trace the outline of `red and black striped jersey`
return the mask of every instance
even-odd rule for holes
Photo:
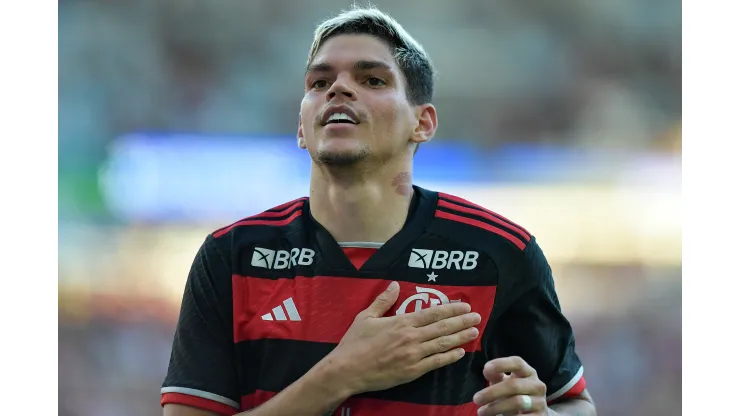
[[[414,381],[387,390],[359,394],[348,399],[336,410],[335,415],[474,415],[477,409],[471,397],[488,384],[482,373],[484,363],[501,356],[520,356],[535,368],[541,380],[547,384],[548,401],[583,392],[585,385],[571,327],[560,308],[549,266],[534,237],[523,228],[497,214],[458,197],[415,187],[415,195],[406,224],[398,234],[359,261],[353,260],[322,226],[311,217],[308,198],[298,199],[237,222],[207,236],[194,261],[187,281],[168,371],[162,390],[162,404],[179,403],[229,415],[257,407],[294,382],[336,347],[357,314],[368,306],[392,279],[400,283],[401,296],[388,315],[407,313],[449,302],[464,301],[482,316],[479,338],[463,346],[467,353],[458,362],[428,373]]]

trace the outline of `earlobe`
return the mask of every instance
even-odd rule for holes
[[[423,143],[432,139],[437,129],[437,116],[435,107],[431,104],[425,104],[417,108],[417,118],[418,122],[416,128],[412,137],[412,141],[416,143]]]
[[[297,133],[297,141],[298,147],[302,149],[306,149],[306,148],[305,140],[302,128],[302,123],[300,119],[300,114],[299,117],[299,125]]]

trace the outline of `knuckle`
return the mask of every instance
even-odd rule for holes
[[[542,382],[538,382],[537,385],[537,393],[542,396],[545,396],[547,391],[547,386]]]
[[[433,363],[436,368],[439,368],[445,365],[445,362],[443,356],[440,354],[438,354],[433,357]]]
[[[443,319],[443,315],[441,310],[437,307],[429,309],[431,317],[435,322],[440,321]]]
[[[396,360],[397,360],[403,363],[412,362],[414,361],[415,352],[413,348],[404,348],[402,349],[398,349],[396,352],[395,356]]]
[[[450,338],[446,337],[441,337],[437,339],[437,345],[440,351],[444,351],[448,350],[451,346]]]
[[[399,339],[403,345],[405,345],[412,344],[415,340],[415,336],[412,332],[408,331],[404,331],[399,335]]]
[[[445,320],[443,320],[438,322],[438,329],[439,333],[443,333],[445,334],[449,332],[450,328],[449,323]]]

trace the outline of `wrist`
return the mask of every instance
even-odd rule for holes
[[[361,389],[356,385],[355,381],[343,367],[329,355],[323,359],[312,368],[307,375],[313,380],[312,385],[317,386],[321,394],[329,398],[331,402],[337,406],[351,396],[360,393]]]

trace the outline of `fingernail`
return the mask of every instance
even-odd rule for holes
[[[478,336],[479,332],[479,330],[477,328],[473,327],[470,332],[471,332],[471,336],[475,338],[476,337]]]
[[[387,290],[389,291],[393,291],[399,287],[399,284],[395,281],[394,281],[388,286]]]
[[[473,402],[477,404],[481,404],[479,402],[481,398],[481,394],[480,393],[476,393],[473,397]]]

